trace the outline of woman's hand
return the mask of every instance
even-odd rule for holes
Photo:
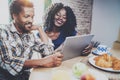
[[[82,52],[82,56],[86,56],[90,54],[93,47],[92,43],[91,45],[90,43]]]

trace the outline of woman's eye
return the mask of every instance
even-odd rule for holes
[[[66,19],[66,17],[63,17],[63,19]]]
[[[60,14],[55,14],[58,16],[60,16]]]

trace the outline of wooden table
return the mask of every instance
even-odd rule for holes
[[[73,64],[77,63],[78,62],[82,62],[86,64],[89,68],[94,69],[102,73],[107,76],[109,80],[120,80],[120,73],[115,73],[106,71],[96,68],[90,64],[88,62],[89,57],[93,56],[95,55],[91,54],[90,55],[86,57],[87,56],[80,56],[69,60],[63,61],[63,64],[62,62],[61,66],[53,68],[36,68],[32,69],[31,74],[29,80],[51,80],[50,77],[51,79],[52,71],[57,68],[58,69],[72,69]],[[111,54],[112,52],[113,56],[115,56],[119,58],[120,58],[120,50],[118,49],[111,49]]]

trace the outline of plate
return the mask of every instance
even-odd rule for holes
[[[113,72],[120,72],[120,70],[114,70],[111,68],[106,68],[100,67],[96,65],[95,64],[95,60],[93,59],[97,56],[92,56],[94,57],[90,57],[88,61],[89,61],[89,63],[95,67],[96,67],[103,70]]]

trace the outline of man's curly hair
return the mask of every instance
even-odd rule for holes
[[[64,37],[72,35],[72,33],[75,29],[76,25],[76,17],[74,13],[70,7],[69,6],[65,6],[61,3],[56,3],[52,5],[51,5],[50,9],[49,7],[45,16],[44,26],[45,30],[45,31],[52,32],[54,29],[56,32],[60,32],[58,31],[62,30],[64,35],[66,36]],[[62,9],[64,8],[66,11],[66,20],[67,20],[63,26],[59,27],[59,29],[57,28],[56,30],[54,27],[54,18],[55,14],[61,10]]]

